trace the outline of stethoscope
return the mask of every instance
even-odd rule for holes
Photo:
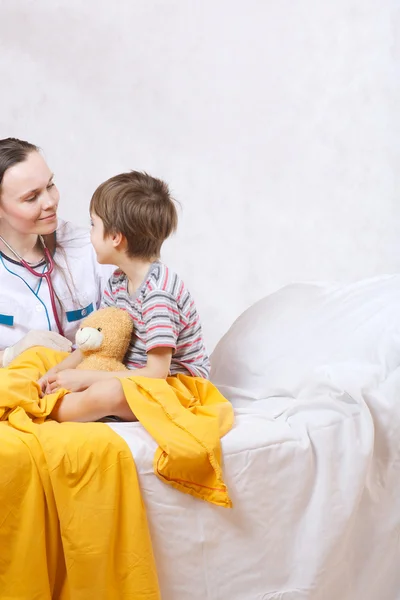
[[[41,279],[41,280],[45,279],[47,283],[50,295],[50,300],[55,321],[60,335],[64,336],[63,329],[57,311],[54,288],[51,280],[51,276],[54,270],[54,261],[50,253],[45,244],[43,237],[39,234],[39,238],[43,247],[45,260],[47,264],[47,270],[42,272],[38,272],[26,261],[0,236],[0,239],[4,244],[15,256],[23,267],[28,270],[31,274]]]

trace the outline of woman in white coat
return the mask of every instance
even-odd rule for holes
[[[88,231],[57,219],[59,193],[54,181],[54,177],[36,145],[14,138],[0,139],[0,366],[6,366],[19,354],[32,346],[44,346],[58,350],[69,351],[81,319],[99,307],[103,285],[110,273],[110,269],[105,269],[97,264]]]

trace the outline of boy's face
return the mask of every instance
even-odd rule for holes
[[[91,242],[96,253],[98,263],[103,264],[114,264],[113,257],[115,251],[111,236],[104,237],[104,228],[102,220],[96,214],[91,214]]]

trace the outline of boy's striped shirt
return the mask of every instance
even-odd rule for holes
[[[134,330],[130,346],[124,360],[127,367],[131,369],[141,368],[147,365],[147,352],[158,347],[169,347],[173,349],[170,371],[171,375],[180,373],[209,378],[210,362],[205,348],[200,320],[192,297],[179,276],[159,261],[152,264],[144,281],[134,295],[128,293],[128,277],[120,270],[116,270],[109,280],[103,293],[102,306],[114,306],[128,311],[134,322]]]

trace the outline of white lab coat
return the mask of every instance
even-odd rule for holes
[[[106,282],[115,267],[98,265],[88,230],[74,226],[68,222],[60,221],[56,232],[57,246],[54,258],[56,265],[52,275],[54,289],[63,306],[61,311],[57,300],[58,313],[61,319],[65,337],[74,342],[76,332],[82,319],[100,306],[101,296]],[[17,342],[30,330],[49,330],[46,309],[52,331],[58,332],[52,309],[49,292],[46,280],[42,280],[37,297],[26,284],[36,291],[40,280],[16,262],[7,259],[3,254],[0,258],[0,351]],[[35,270],[42,271],[43,267]]]

